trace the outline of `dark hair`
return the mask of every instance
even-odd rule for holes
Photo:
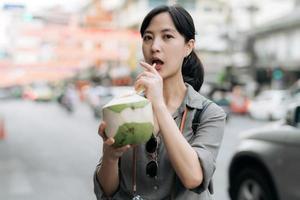
[[[169,13],[176,28],[179,33],[184,37],[187,43],[190,39],[195,39],[195,28],[193,20],[190,14],[182,7],[178,5],[171,6],[167,6],[163,5],[155,8],[150,11],[146,16],[143,21],[140,29],[140,33],[143,38],[146,29],[149,25],[153,17],[161,13],[165,12]],[[193,50],[188,56],[184,58],[182,68],[182,72],[184,81],[191,85],[197,91],[199,91],[203,83],[204,75],[204,71],[203,66],[200,60],[196,54]]]

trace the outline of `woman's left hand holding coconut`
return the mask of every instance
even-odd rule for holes
[[[99,126],[98,133],[102,138],[103,140],[103,159],[107,160],[108,161],[118,161],[118,160],[123,154],[125,152],[131,147],[131,145],[127,145],[120,147],[114,147],[113,145],[115,141],[114,138],[106,136],[105,131],[106,124],[103,120]]]

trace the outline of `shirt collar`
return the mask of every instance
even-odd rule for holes
[[[183,113],[185,109],[185,107],[188,107],[190,109],[201,109],[203,108],[202,103],[203,105],[204,98],[201,94],[194,90],[192,86],[187,83],[184,84],[188,87],[187,88],[186,94],[183,101],[177,110],[174,114],[173,117],[177,117],[178,115]]]
[[[194,90],[194,88],[190,85],[186,83],[187,89],[187,91],[186,96],[184,101],[186,106],[190,107],[191,108],[202,109],[203,107],[203,102],[205,98],[198,92]]]

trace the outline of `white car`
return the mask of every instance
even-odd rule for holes
[[[248,109],[248,111],[251,117],[255,119],[264,120],[277,120],[282,119],[285,117],[287,109],[289,105],[289,104],[293,102],[293,98],[287,90],[266,90],[259,94],[255,99],[250,102]]]

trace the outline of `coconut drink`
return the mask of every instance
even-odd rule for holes
[[[107,137],[113,137],[115,140],[114,146],[118,147],[123,146],[129,144],[139,144],[146,143],[151,137],[154,132],[154,122],[152,106],[151,102],[147,99],[137,94],[128,95],[117,97],[113,99],[105,105],[103,107],[103,119],[106,123],[106,127],[105,132]]]

